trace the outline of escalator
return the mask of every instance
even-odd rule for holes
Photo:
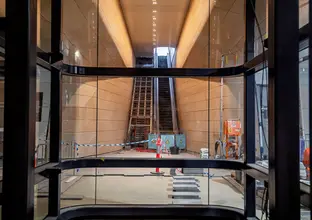
[[[157,83],[158,89],[158,115],[159,129],[159,133],[164,134],[172,134],[177,132],[177,122],[175,104],[174,87],[172,78],[158,78],[158,85]],[[158,56],[157,58],[158,64],[157,68],[169,68],[170,63],[169,60],[170,60],[169,55],[167,56]]]
[[[177,124],[175,103],[173,79],[171,78],[134,77],[132,101],[129,118],[128,137],[128,141],[133,142],[140,141],[148,139],[148,134],[150,133],[173,134],[177,132]],[[168,68],[168,56],[156,56],[156,60],[152,58],[149,59],[145,58],[144,59],[140,58],[137,59],[137,68],[152,68],[150,67]],[[146,147],[148,146],[145,144],[139,144],[135,146]]]
[[[160,133],[165,134],[169,134],[173,133],[173,129],[172,110],[170,93],[169,78],[159,78],[158,84],[159,88],[159,129]]]

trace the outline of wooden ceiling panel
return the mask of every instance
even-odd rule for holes
[[[153,47],[160,46],[171,46],[175,47],[177,44],[188,8],[190,0],[156,0],[158,4],[154,5],[152,0],[121,0],[120,2],[124,15],[130,37],[132,42],[133,50],[136,56],[153,56]],[[157,45],[153,45],[153,38],[156,38]],[[153,27],[153,21],[157,25]],[[156,20],[152,20],[155,15]],[[154,28],[157,32],[152,32]],[[154,9],[158,12],[153,13]],[[152,35],[155,33],[156,37]]]

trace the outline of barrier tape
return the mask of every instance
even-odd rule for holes
[[[148,140],[142,140],[144,141],[130,142],[118,144],[80,144],[72,142],[61,142],[62,145],[69,146],[75,146],[80,147],[78,146],[87,147],[107,147],[111,146],[109,147],[116,146],[123,146],[137,144],[143,143],[147,143],[150,141]]]

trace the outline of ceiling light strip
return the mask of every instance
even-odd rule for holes
[[[183,67],[189,54],[205,25],[212,10],[214,6],[214,1],[200,0],[193,0],[189,9],[186,20],[183,27],[179,43],[177,48],[176,57],[176,67],[181,68]]]

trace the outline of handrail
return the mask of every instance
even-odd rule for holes
[[[60,214],[58,217],[54,218],[49,217],[50,220],[54,219],[55,220],[85,219],[104,218],[117,218],[122,219],[131,216],[131,219],[139,218],[160,217],[165,218],[184,219],[198,217],[215,217],[218,219],[245,219],[243,210],[238,208],[222,206],[212,205],[188,206],[186,209],[185,205],[87,205],[81,206],[70,207],[62,209]]]
[[[162,168],[214,168],[221,169],[240,170],[248,168],[242,161],[234,160],[195,159],[180,159],[164,158],[160,159],[154,158],[108,158],[104,157],[102,158],[91,158],[75,159],[63,161],[58,164],[54,169],[66,170],[70,169],[83,168],[129,168],[137,168],[141,167],[148,168],[153,168],[157,167]]]
[[[97,67],[75,66],[76,65],[63,64],[61,70],[63,75],[80,76],[102,76],[134,77],[209,77],[232,76],[239,76],[245,72],[246,68],[241,65],[240,66],[223,68],[161,68],[119,68]]]

